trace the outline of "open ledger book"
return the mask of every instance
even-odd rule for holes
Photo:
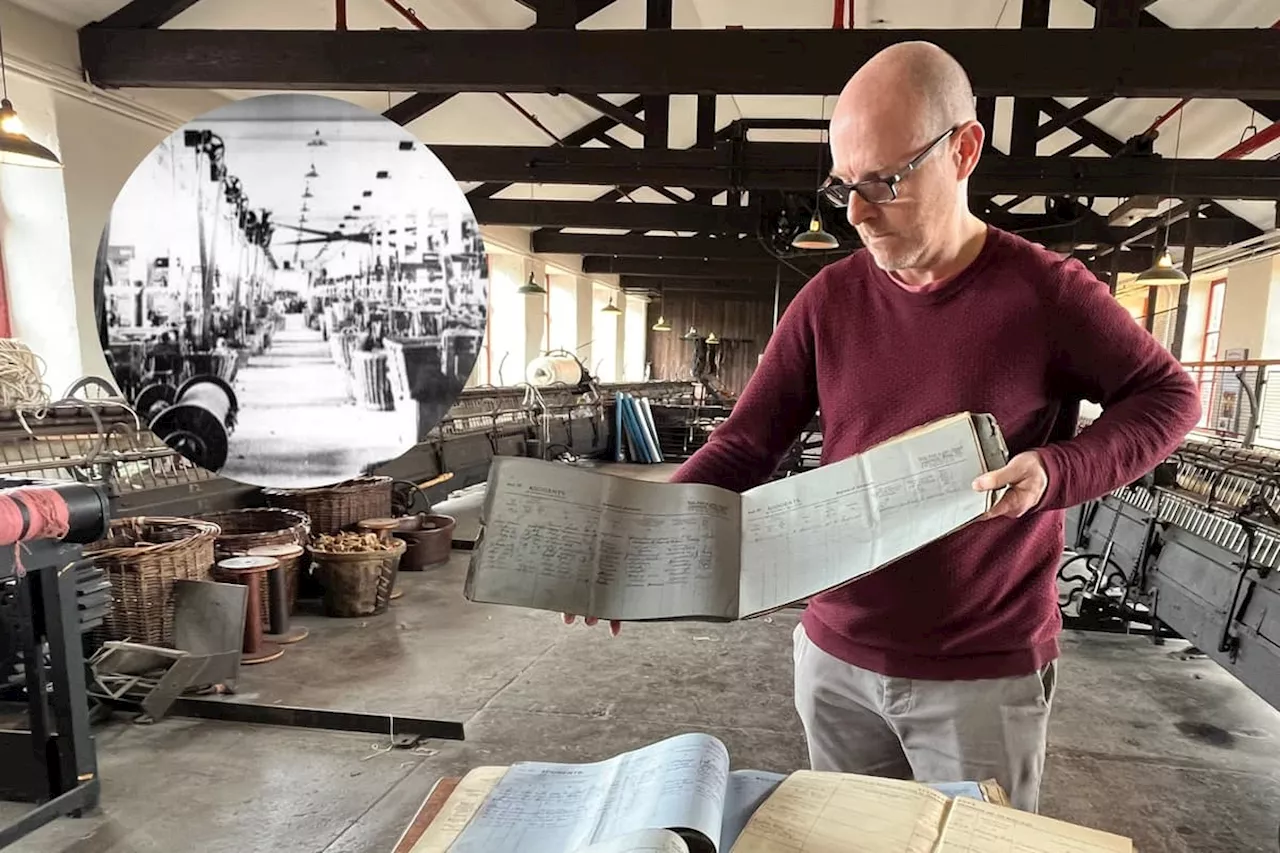
[[[754,816],[781,792],[793,787],[785,774],[748,770],[730,771],[728,751],[720,740],[707,734],[693,733],[676,736],[593,764],[526,762],[506,767],[479,767],[467,774],[414,846],[411,853],[728,853],[774,826],[794,810],[784,797],[785,812],[760,822]],[[929,786],[901,783],[905,790],[925,789],[945,802],[958,796],[1006,802],[998,784],[969,782]],[[913,823],[915,814],[904,812],[896,819],[891,787],[888,800],[881,796],[863,805],[886,813],[876,815],[876,827],[896,822]],[[791,850],[784,846],[748,849]],[[912,804],[910,795],[903,795],[903,803]]]
[[[543,460],[511,457],[494,458],[481,517],[481,532],[471,560],[464,591],[469,600],[620,620],[700,619],[723,622],[761,615],[857,579],[975,520],[993,504],[995,493],[973,491],[974,478],[1007,462],[1007,451],[993,416],[962,412],[919,427],[850,458],[737,493],[708,485],[647,482]]]

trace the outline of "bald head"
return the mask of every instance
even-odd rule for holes
[[[903,42],[884,49],[860,68],[845,86],[837,102],[829,127],[833,177],[844,183],[880,188],[872,198],[853,192],[846,215],[878,262],[884,269],[907,270],[930,266],[962,235],[972,234],[979,225],[967,208],[967,182],[980,156],[985,132],[976,120],[972,87],[962,66],[944,50],[928,42]],[[892,198],[884,199],[885,184],[892,186]]]
[[[972,88],[965,71],[951,55],[932,43],[917,41],[894,44],[878,53],[857,71],[844,87],[835,107],[832,120],[833,134],[838,124],[852,122],[860,125],[872,120],[883,126],[886,118],[895,125],[912,124],[908,132],[914,137],[933,136],[952,126],[976,119]]]

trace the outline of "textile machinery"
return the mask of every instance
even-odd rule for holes
[[[61,815],[78,814],[97,805],[99,795],[96,753],[90,729],[82,637],[100,622],[110,604],[110,583],[92,561],[82,558],[81,546],[99,540],[107,530],[110,510],[105,492],[98,485],[0,476],[0,497],[21,508],[22,522],[17,539],[7,531],[0,550],[0,721],[0,799],[36,804],[15,821],[0,827],[0,849]],[[66,529],[59,538],[37,538],[24,541],[29,531],[36,531],[35,502],[25,503],[34,491],[54,495],[65,509]]]
[[[1106,496],[1068,511],[1066,525],[1067,552],[1059,570],[1059,601],[1066,626],[1096,630],[1149,632],[1155,642],[1180,635],[1276,708],[1280,706],[1280,556],[1280,452],[1192,437],[1151,474]]]

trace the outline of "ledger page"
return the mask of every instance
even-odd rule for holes
[[[1093,829],[1074,825],[1039,815],[967,799],[956,799],[947,817],[938,853],[1067,853],[1133,853],[1131,839]]]
[[[782,782],[756,811],[732,848],[732,853],[931,853],[949,798],[925,786],[910,782],[850,774],[814,771],[797,771]]]
[[[755,811],[786,778],[786,774],[767,771],[749,770],[738,770],[730,772],[726,789],[720,837],[717,849],[720,853],[728,853]]]
[[[593,764],[528,762],[512,765],[450,848],[448,853],[563,853],[647,829],[691,829],[713,840],[718,837],[728,765],[727,751],[719,740],[704,734],[684,734]]]
[[[670,831],[663,829],[646,830],[594,844],[573,852],[575,853],[689,853],[689,848],[681,837]]]
[[[945,419],[908,437],[892,440],[851,458],[757,487],[743,494],[742,560],[739,609],[743,617],[769,611],[856,579],[947,534],[987,511],[987,495],[973,490],[970,483],[984,471],[983,455],[968,414]]]
[[[533,459],[508,457],[494,460],[483,510],[483,537],[473,556],[466,584],[467,599],[480,602],[520,606],[609,619],[632,620],[696,617],[734,619],[737,615],[740,498],[735,493],[709,486],[641,481],[574,466]]]
[[[610,619],[656,619],[691,615],[734,620],[738,614],[741,498],[733,492],[699,484],[667,484],[611,476],[605,499],[599,538],[598,573],[592,586],[591,614]]]

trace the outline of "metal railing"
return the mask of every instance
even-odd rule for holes
[[[1248,447],[1280,448],[1280,384],[1273,382],[1280,360],[1245,360],[1239,361],[1194,362],[1183,364],[1200,390],[1202,416],[1194,432],[1200,436]]]

